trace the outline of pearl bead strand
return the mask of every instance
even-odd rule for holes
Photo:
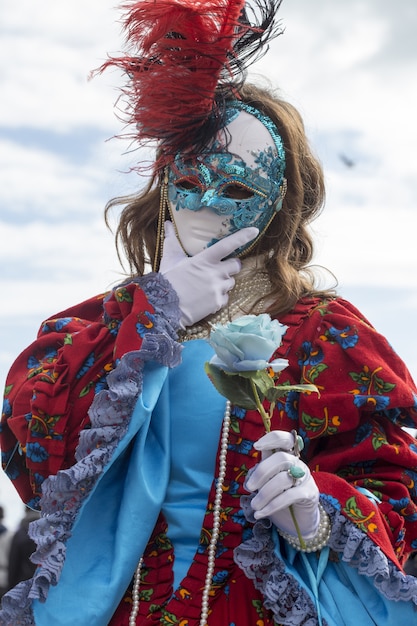
[[[131,611],[129,617],[129,626],[136,626],[136,619],[139,609],[139,594],[141,573],[143,562],[143,557],[141,557],[138,563],[135,573],[133,582],[132,597],[132,606]]]
[[[206,575],[204,588],[202,596],[201,611],[199,626],[206,626],[209,609],[209,598],[214,570],[216,551],[220,527],[221,503],[223,491],[223,487],[226,470],[226,460],[228,448],[229,435],[231,416],[231,403],[227,400],[223,423],[219,461],[219,472],[217,481],[213,511],[213,528],[208,551],[208,565]]]
[[[289,533],[283,531],[277,528],[278,533],[294,548],[300,551],[310,553],[322,550],[328,543],[331,533],[331,525],[329,516],[325,511],[321,503],[319,503],[320,521],[316,534],[312,539],[304,541],[305,545],[302,548],[298,538]]]
[[[179,339],[183,342],[195,339],[206,338],[210,335],[211,327],[215,324],[225,324],[234,319],[250,312],[256,314],[262,313],[265,309],[265,303],[264,298],[270,291],[271,285],[268,274],[261,272],[255,275],[237,278],[234,288],[230,291],[227,305],[217,312],[209,316],[204,320],[204,324],[200,323],[189,327],[185,330],[179,333]]]

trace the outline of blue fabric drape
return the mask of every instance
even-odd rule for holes
[[[175,551],[174,570],[174,588],[176,588],[186,574],[197,549],[211,485],[216,471],[215,462],[225,408],[226,399],[218,393],[206,374],[202,364],[210,359],[215,352],[207,341],[200,339],[195,339],[184,344],[181,364],[169,372],[167,383],[169,388],[171,436],[171,465],[170,480],[162,510],[168,523],[168,535],[174,546]]]
[[[161,503],[165,496],[169,475],[169,414],[166,409],[167,395],[162,391],[167,374],[167,367],[147,362],[144,373],[144,389],[135,406],[127,432],[119,443],[108,465],[81,509],[67,545],[68,549],[59,584],[50,588],[47,603],[34,602],[33,608],[36,626],[107,626],[116,606],[127,588],[159,515]],[[88,596],[84,593],[88,585]]]
[[[310,595],[316,605],[319,618],[318,625],[325,623],[329,626],[399,626],[403,624],[415,624],[416,614],[413,603],[390,600],[378,592],[371,577],[359,574],[357,569],[342,561],[334,562],[329,557],[329,548],[325,548],[319,555],[312,553],[307,554],[299,552],[286,545],[285,553],[281,555],[286,565],[288,571]],[[280,553],[278,542],[275,549]]]

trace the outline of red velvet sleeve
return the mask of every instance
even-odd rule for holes
[[[313,303],[301,324],[289,328],[283,345],[276,355],[288,357],[289,367],[282,372],[280,381],[314,383],[320,393],[297,394],[291,392],[275,411],[273,428],[297,428],[307,444],[304,454],[322,493],[326,493],[340,511],[373,539],[391,558],[393,549],[400,560],[403,553],[417,548],[417,442],[402,427],[416,427],[417,415],[417,390],[407,368],[389,344],[351,304],[341,299]]]
[[[138,349],[141,343],[142,331],[152,324],[152,308],[141,288],[134,282],[117,289],[107,296],[100,295],[58,314],[41,325],[37,338],[17,359],[11,368],[7,378],[1,425],[0,442],[2,453],[2,465],[24,502],[36,508],[41,491],[41,486],[46,477],[72,465],[81,429],[88,427],[89,423],[88,411],[94,397],[106,384],[106,376],[112,370],[115,360],[128,350]],[[123,332],[118,333],[123,321]]]

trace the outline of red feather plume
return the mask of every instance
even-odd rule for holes
[[[102,71],[109,66],[117,66],[127,73],[130,81],[123,91],[127,98],[126,114],[128,123],[135,125],[134,138],[140,141],[159,140],[162,156],[158,166],[170,160],[177,152],[198,148],[204,145],[208,135],[213,136],[213,123],[221,115],[218,95],[226,92],[230,95],[238,84],[237,76],[242,72],[241,58],[246,63],[261,50],[267,40],[273,36],[274,17],[281,0],[257,0],[257,8],[261,10],[260,25],[251,25],[244,0],[143,0],[125,4],[121,7],[126,13],[124,24],[126,34],[127,52],[125,56],[109,59],[98,71]],[[207,124],[212,127],[207,134]]]

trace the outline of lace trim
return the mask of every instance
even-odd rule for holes
[[[328,544],[331,549],[338,553],[339,558],[358,570],[359,574],[372,578],[375,586],[387,599],[395,601],[412,601],[417,607],[417,577],[407,576],[398,569],[369,537],[348,520],[335,508],[331,501],[332,499],[325,496],[321,496],[322,505],[331,518],[332,532]]]
[[[271,530],[273,524],[267,519],[255,520],[250,502],[255,494],[241,497],[241,504],[248,521],[254,524],[252,537],[234,549],[234,560],[248,578],[253,580],[255,588],[262,592],[264,599],[264,607],[272,611],[275,622],[284,626],[317,626],[316,608],[308,593],[301,587],[296,579],[286,571],[285,563],[276,556],[275,544]]]
[[[317,626],[317,610],[309,595],[292,575],[286,571],[284,562],[276,554],[271,522],[267,519],[255,521],[250,503],[253,495],[242,496],[241,504],[247,519],[253,524],[253,536],[235,549],[234,554],[235,561],[249,579],[253,580],[255,587],[264,595],[264,606],[272,611],[276,622],[285,626]],[[387,599],[397,601],[413,601],[417,606],[417,579],[411,576],[405,576],[364,533],[342,515],[334,506],[334,502],[322,495],[321,500],[323,507],[330,517],[332,530],[328,544],[331,549],[338,553],[339,557],[353,567],[357,568],[359,574],[373,578],[374,585]]]
[[[42,507],[42,517],[30,524],[30,534],[38,546],[32,560],[39,565],[32,579],[18,585],[4,596],[0,613],[0,625],[35,626],[31,604],[34,599],[45,602],[50,585],[57,585],[65,559],[66,545],[82,503],[91,491],[127,430],[136,400],[142,389],[144,361],[154,361],[169,367],[174,367],[180,363],[181,345],[176,342],[180,314],[175,293],[168,282],[158,274],[151,274],[134,281],[142,287],[155,311],[154,327],[144,336],[140,349],[125,354],[107,378],[108,389],[103,390],[94,398],[89,413],[92,427],[81,432],[74,466],[46,479],[43,484]]]

